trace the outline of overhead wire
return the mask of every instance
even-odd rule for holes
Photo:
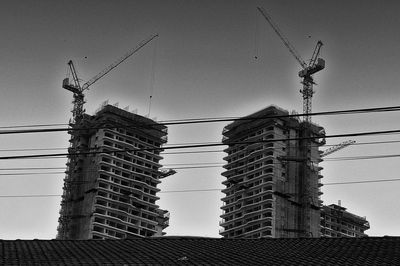
[[[324,159],[324,161],[340,161],[357,160],[361,160],[374,159],[391,158],[400,157],[400,154],[391,154],[387,155],[379,155],[361,156],[341,157],[329,158]]]
[[[225,151],[221,149],[219,150],[213,150],[191,151],[169,152],[162,152],[163,155],[184,154],[213,153],[222,153]],[[0,149],[0,152],[9,152],[28,151],[49,150],[67,150],[66,146],[65,148],[36,148],[14,149]],[[351,146],[366,145],[381,144],[385,144],[400,143],[400,140],[390,140],[388,141],[377,141],[361,142],[357,142],[350,145]],[[325,147],[331,147],[339,145],[337,144],[326,144],[322,146]],[[218,142],[205,142],[201,143],[199,142],[196,144],[216,143]],[[180,144],[176,144],[177,145],[185,145],[190,143],[182,143]],[[319,145],[311,145],[311,147],[319,147]],[[286,147],[290,149],[294,149],[297,147]],[[59,158],[65,158],[65,156],[61,156],[63,157],[56,157]],[[170,145],[174,145],[174,144],[170,144]]]
[[[163,167],[172,168],[175,170],[193,169],[216,168],[220,168],[226,170],[221,167],[227,163],[225,162],[198,162],[196,163],[176,163],[164,164]],[[379,159],[393,158],[400,157],[400,154],[389,154],[387,155],[368,155],[362,156],[342,157],[324,158],[324,162],[330,162],[343,161],[356,160]],[[38,170],[56,170],[67,169],[64,167],[31,167],[21,168],[16,167],[14,168],[0,168],[0,171],[15,171]],[[66,172],[24,172],[22,173],[0,173],[0,176],[15,175],[30,175],[53,174],[62,174]],[[96,170],[83,170],[82,173],[93,172],[99,172]],[[271,164],[280,164],[283,162],[274,162]],[[246,165],[241,166],[246,168]]]
[[[38,127],[42,127],[59,126],[67,126],[70,124],[64,123],[54,123],[52,124],[39,124],[23,125],[7,126],[0,126],[0,129],[19,128],[23,128]]]
[[[386,130],[384,131],[379,131],[363,132],[342,134],[330,135],[325,135],[310,137],[284,138],[262,140],[252,141],[239,141],[225,142],[210,144],[184,145],[161,147],[142,148],[128,149],[120,150],[122,149],[116,149],[97,151],[92,151],[72,153],[65,153],[43,154],[24,155],[6,156],[0,156],[0,160],[14,159],[37,158],[43,157],[64,156],[93,155],[103,153],[120,153],[129,152],[152,151],[159,151],[177,149],[197,148],[212,147],[220,146],[237,145],[247,145],[263,143],[268,143],[280,141],[295,141],[310,139],[320,139],[333,138],[344,137],[365,136],[376,135],[399,134],[400,130]]]
[[[202,169],[207,167],[212,168],[217,167],[221,167],[227,163],[225,162],[198,162],[196,163],[168,163],[163,165],[163,167],[178,169],[198,168],[200,165]],[[382,155],[368,155],[358,156],[340,157],[324,158],[322,162],[342,161],[355,160],[378,159],[393,158],[400,157],[400,154],[386,154]],[[66,169],[66,167],[16,167],[12,168],[0,168],[0,171],[15,171],[36,170],[59,170]],[[86,170],[80,172],[94,172],[97,170]],[[271,164],[281,164],[281,162],[275,162]],[[187,167],[181,167],[185,165]],[[62,173],[61,171],[56,173]]]
[[[180,125],[187,124],[210,123],[220,122],[243,121],[250,121],[266,119],[281,118],[291,118],[302,117],[306,114],[286,114],[284,115],[272,115],[256,117],[249,116],[243,117],[233,117],[211,118],[196,118],[192,119],[170,120],[161,121],[146,125],[147,126],[159,126]],[[311,116],[331,115],[348,114],[355,114],[377,112],[385,112],[400,111],[400,106],[390,106],[388,107],[368,108],[358,109],[354,109],[331,111],[311,113],[306,115]],[[0,135],[9,134],[41,133],[51,132],[74,131],[78,131],[87,130],[87,128],[71,127],[66,128],[49,128],[41,129],[19,130],[0,130]],[[99,129],[116,128],[116,126],[106,126],[102,127],[93,127],[90,129]],[[141,126],[122,126],[122,125],[118,128],[137,128]],[[15,126],[12,128],[25,127],[30,127],[28,126]],[[48,126],[46,125],[38,125],[41,126]],[[67,125],[65,124],[58,124],[61,125]],[[10,128],[8,127],[2,127],[5,128]]]
[[[356,136],[360,136],[380,134],[396,134],[400,133],[400,130],[392,130],[388,131],[381,131],[346,134],[341,134],[329,136],[323,136],[326,138]],[[381,158],[399,157],[400,155],[380,155],[376,156],[366,156],[334,158],[330,158],[331,161],[338,160],[372,159]],[[169,149],[190,148],[207,147],[219,145],[228,145],[223,143],[214,143],[210,144],[182,145],[177,144],[176,146],[159,148],[157,149]],[[346,182],[328,183],[324,185],[354,184],[363,183],[381,182],[398,181],[399,179],[386,179],[384,180],[378,180],[358,181]],[[34,155],[30,158],[39,158],[43,156],[50,158],[63,158],[72,154],[66,153],[64,154],[54,154]],[[61,150],[66,148],[50,148],[46,149],[28,149],[0,150],[1,151],[15,151],[38,150]],[[373,144],[394,143],[399,141],[381,141],[379,142],[374,142],[356,143],[352,145]],[[214,150],[212,151],[200,151],[178,152],[172,152],[168,154],[193,153],[216,152],[223,152]],[[65,124],[50,124],[48,125],[39,125],[15,126],[12,128],[22,127],[30,127],[60,125],[67,125]],[[191,166],[182,168],[180,169],[211,167],[221,167],[219,166],[203,165],[201,166]],[[44,173],[24,173],[27,174],[46,174],[65,173],[63,172],[48,172]],[[232,142],[231,144],[245,144],[258,143],[260,142]],[[154,148],[136,149],[131,151],[154,150]],[[194,120],[190,120],[185,122],[191,122],[202,123],[206,121]],[[278,139],[276,140],[269,140],[264,142],[280,141],[289,139]],[[108,151],[111,152],[126,152],[126,150],[122,151],[120,150]],[[66,129],[55,129],[56,131],[67,130],[71,130],[71,128]],[[2,159],[10,158],[10,156],[6,156],[4,157],[0,157]],[[176,124],[180,122],[179,121],[170,123]],[[0,174],[1,175],[14,175],[12,174]],[[362,112],[360,108],[356,111]],[[349,111],[349,110],[346,111],[340,111],[340,113]],[[10,128],[12,127],[0,127],[1,128]],[[251,120],[255,120],[255,118],[251,118]],[[210,121],[215,123],[215,120]],[[93,154],[92,153],[84,153],[86,154]],[[46,168],[49,169],[56,169],[54,168]],[[318,114],[311,114],[313,115],[319,115]],[[378,111],[384,111],[383,109]],[[391,111],[397,111],[396,109]],[[101,152],[105,154],[105,151]],[[81,153],[75,155],[81,155]],[[169,153],[162,153],[167,154]]]
[[[341,110],[331,111],[317,112],[306,114],[298,114],[276,115],[272,115],[256,117],[252,117],[251,115],[243,117],[230,117],[212,118],[196,119],[174,120],[168,120],[160,121],[159,123],[166,126],[167,125],[191,124],[196,123],[208,123],[219,122],[242,121],[249,121],[276,118],[299,118],[305,116],[321,116],[325,115],[354,114],[368,113],[375,112],[379,113],[380,112],[387,112],[400,111],[400,106],[391,106],[387,107],[369,108],[355,109]]]
[[[197,169],[201,169],[220,168],[221,170],[228,171],[228,170],[223,168],[224,163],[215,163],[193,164],[190,163],[186,164],[178,164],[164,165],[164,167],[169,168],[176,170]],[[0,176],[20,176],[18,175],[24,176],[28,175],[29,176],[48,174],[65,174],[65,170],[64,172],[58,171],[60,172],[23,172],[13,173],[15,172],[9,173],[0,173]],[[346,161],[355,160],[376,159],[389,158],[400,157],[400,154],[395,156],[377,156],[366,158],[361,157],[357,158],[334,158],[332,158],[336,160],[329,160],[326,162]],[[50,169],[59,170],[65,169],[67,168],[32,168],[32,170],[52,170]],[[0,171],[22,171],[29,170],[29,168],[23,168],[19,169],[12,169],[8,170],[0,169]],[[97,173],[97,170],[84,170],[80,173]],[[277,165],[282,163],[271,163]],[[246,165],[241,166],[246,168]],[[298,161],[293,163],[299,163]]]
[[[26,151],[30,151],[47,150],[67,150],[66,146],[65,148],[29,148],[13,149],[0,149],[0,152],[13,152]]]
[[[400,178],[395,178],[393,179],[388,179],[368,180],[352,181],[327,183],[323,184],[324,186],[335,185],[344,185],[361,184],[376,183],[391,182],[395,182],[400,181]],[[212,188],[208,189],[191,189],[175,190],[159,191],[158,193],[164,194],[171,193],[181,193],[200,192],[204,192],[221,191],[225,188]],[[0,198],[33,198],[38,197],[36,198],[43,197],[60,197],[63,195],[59,194],[34,194],[32,195],[26,194],[22,195],[0,195]]]
[[[0,173],[0,176],[23,176],[27,175],[31,176],[36,175],[53,174],[57,174],[63,173],[65,172],[35,172],[33,173]]]

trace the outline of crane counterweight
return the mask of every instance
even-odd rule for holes
[[[325,68],[325,60],[321,58],[318,58],[316,63],[309,67],[300,71],[299,72],[299,77],[306,77],[307,75],[309,76]]]

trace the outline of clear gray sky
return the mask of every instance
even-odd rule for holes
[[[256,1],[223,0],[115,1],[43,1],[2,1],[0,13],[0,30],[2,37],[0,48],[1,127],[27,125],[67,123],[71,116],[71,93],[61,88],[61,82],[66,77],[68,60],[73,59],[80,78],[88,80],[144,39],[157,32],[160,36],[91,87],[86,94],[86,109],[91,115],[105,99],[138,110],[138,114],[145,115],[149,112],[149,96],[153,95],[150,117],[156,117],[160,121],[175,119],[209,117],[244,116],[273,104],[288,110],[302,111],[301,85],[297,73],[301,68],[267,23],[256,10],[257,5],[264,7],[305,60],[309,59],[317,41],[322,40],[324,44],[321,55],[326,61],[326,69],[317,74],[313,108],[315,112],[399,105],[400,22],[398,1],[310,1],[292,1],[286,0]],[[367,217],[371,224],[370,236],[400,235],[400,202],[397,197],[400,185],[400,181],[343,185],[328,185],[323,187],[325,205],[340,201],[350,212]],[[0,197],[0,239],[49,239],[55,237],[61,197]],[[220,208],[223,194],[217,191],[161,193],[158,204],[171,212],[170,226],[166,231],[168,235],[193,235],[218,237]],[[65,158],[50,159],[0,160],[0,196],[43,195],[62,195],[63,173],[66,162]],[[398,178],[399,157],[382,159],[322,162],[324,182],[330,183]],[[399,113],[395,113],[328,116],[314,117],[313,121],[325,127],[327,135],[399,129]],[[69,135],[62,133],[0,135],[0,156],[60,152],[67,151]],[[162,181],[161,190],[166,191],[201,189],[222,189],[221,167],[199,169],[183,169]],[[216,142],[221,141],[221,132],[226,123],[174,126],[169,127],[169,144]],[[362,144],[348,147],[326,158],[399,154],[400,143]],[[221,151],[199,154],[165,154],[163,164],[221,163],[224,155]],[[387,141],[400,141],[399,135],[350,138],[360,143]],[[336,144],[348,139],[328,139],[328,144]],[[63,148],[63,150],[37,150],[9,151],[19,149],[48,149]],[[57,168],[51,169],[10,170],[11,168]]]

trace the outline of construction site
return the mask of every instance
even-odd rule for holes
[[[319,147],[324,144],[324,131],[322,127],[307,123],[303,123],[295,118],[289,118],[289,113],[276,107],[272,106],[243,118],[244,121],[235,122],[225,127],[223,143],[227,145],[225,161],[228,163],[223,167],[227,170],[223,173],[227,180],[222,183],[227,187],[222,191],[227,195],[222,199],[224,203],[221,225],[224,229],[219,233],[224,237],[247,237],[251,238],[264,237],[280,238],[285,237],[319,237],[320,215],[319,211],[321,203],[319,199],[322,184],[319,164],[322,160]],[[238,142],[243,144],[231,145]]]
[[[290,112],[275,106],[270,106],[224,126],[222,143],[227,146],[223,176],[224,192],[220,236],[227,238],[258,238],[262,237],[283,238],[314,237],[327,236],[325,228],[321,231],[322,185],[321,163],[325,156],[350,145],[355,141],[346,141],[325,150],[320,149],[325,143],[325,129],[311,121],[314,75],[325,68],[325,60],[319,56],[323,43],[318,41],[308,62],[303,60],[263,7],[258,10],[302,68],[298,73],[302,86],[301,90],[303,113]],[[62,87],[73,93],[72,119],[69,124],[70,143],[66,174],[64,182],[57,239],[114,239],[136,237],[162,236],[169,223],[169,212],[157,206],[160,179],[175,173],[173,169],[163,169],[161,163],[163,146],[167,141],[167,127],[148,118],[105,104],[93,115],[87,115],[84,108],[85,100],[84,91],[159,35],[155,34],[146,39],[91,79],[82,85],[73,62],[67,62],[71,77],[63,80]],[[362,229],[368,230],[369,224]]]
[[[285,237],[320,237],[320,207],[322,203],[320,199],[322,183],[319,164],[323,159],[319,147],[325,144],[325,131],[323,127],[311,123],[312,101],[314,81],[312,75],[325,68],[325,61],[319,57],[322,42],[318,41],[308,65],[299,55],[264,8],[258,7],[258,10],[298,62],[302,68],[298,75],[302,80],[303,87],[301,91],[303,100],[303,122],[296,116],[291,117],[287,111],[272,106],[244,118],[225,127],[223,133],[223,142],[229,146],[225,151],[228,155],[224,159],[228,163],[223,167],[227,170],[222,174],[228,179],[222,183],[227,186],[223,191],[226,196],[222,199],[224,203],[221,225],[224,229],[219,233],[224,237],[247,237],[251,238],[264,237],[280,238]]]
[[[136,237],[162,236],[169,222],[169,211],[160,209],[156,202],[159,198],[156,193],[160,191],[157,187],[161,179],[174,173],[172,169],[163,169],[160,163],[162,147],[167,141],[167,127],[157,123],[150,119],[104,103],[93,116],[86,114],[84,108],[85,101],[83,92],[91,85],[116,67],[157,36],[154,35],[144,41],[97,75],[88,82],[81,86],[73,62],[69,61],[68,65],[73,79],[71,84],[68,77],[62,83],[63,88],[73,93],[74,100],[73,117],[70,123],[70,143],[66,174],[63,189],[57,239],[116,239]]]
[[[322,177],[320,164],[323,160],[323,157],[354,143],[355,141],[346,141],[323,151],[319,148],[325,144],[325,128],[311,122],[313,87],[314,83],[313,74],[325,69],[325,60],[319,57],[320,51],[323,43],[318,40],[311,58],[307,64],[297,52],[264,8],[258,6],[258,10],[302,68],[298,74],[301,79],[303,87],[300,91],[303,101],[303,114],[292,113],[275,106],[271,106],[242,118],[226,126],[223,130],[223,137],[222,142],[227,145],[224,169],[227,169],[221,174],[227,179],[221,183],[225,186],[220,226],[220,235],[226,238],[256,238],[263,237],[282,238],[315,237],[327,236],[324,221],[321,229],[321,208],[323,204],[321,197]],[[365,230],[370,226],[363,228],[362,235]]]

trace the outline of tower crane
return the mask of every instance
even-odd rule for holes
[[[85,112],[84,107],[85,100],[84,99],[84,91],[89,89],[89,87],[123,62],[138,51],[147,44],[159,35],[155,34],[140,42],[137,46],[130,50],[88,81],[82,85],[80,83],[76,71],[74,64],[71,59],[68,63],[69,68],[72,75],[73,83],[70,83],[69,78],[65,78],[62,83],[62,87],[67,90],[71,91],[73,94],[73,102],[74,106],[72,111],[73,115],[72,124],[74,125],[78,123],[83,116]]]
[[[320,156],[323,157],[324,157],[344,148],[357,142],[353,140],[348,140],[333,146],[323,151]]]
[[[357,142],[354,140],[347,140],[331,147],[321,152],[320,157],[322,158],[327,156],[331,154],[348,146],[355,144]],[[293,161],[302,162],[306,159],[304,158],[300,158],[296,156],[279,156],[278,159],[282,161]]]
[[[303,88],[299,91],[302,93],[303,101],[303,106],[304,122],[311,122],[311,118],[309,115],[312,110],[312,106],[313,86],[315,83],[313,79],[312,75],[320,71],[325,68],[325,59],[319,58],[320,50],[323,44],[321,41],[318,41],[316,45],[312,56],[308,64],[304,61],[294,47],[284,35],[281,31],[277,25],[263,7],[256,7],[262,15],[267,21],[284,44],[288,48],[290,52],[295,58],[302,68],[298,74],[302,80]]]
[[[75,154],[68,156],[67,170],[66,173],[68,173],[65,179],[63,197],[61,204],[59,223],[57,238],[67,239],[70,233],[70,229],[72,225],[72,220],[81,217],[79,216],[71,216],[70,214],[74,205],[70,203],[80,190],[79,186],[83,185],[82,176],[80,171],[75,169],[81,169],[83,161],[80,158],[82,149],[80,147],[80,138],[75,136],[77,135],[72,132],[71,136],[69,152]],[[69,68],[72,75],[73,82],[70,82],[69,78],[65,78],[62,83],[63,88],[72,92],[73,94],[73,102],[74,106],[72,111],[73,115],[72,121],[70,121],[70,126],[75,127],[81,122],[85,112],[84,107],[85,100],[84,97],[84,91],[89,89],[89,87],[139,50],[159,35],[155,34],[144,40],[135,47],[119,58],[113,63],[82,85],[81,85],[74,65],[71,59],[68,63]],[[164,173],[166,175],[175,173],[172,171]],[[83,145],[83,150],[88,148]]]

